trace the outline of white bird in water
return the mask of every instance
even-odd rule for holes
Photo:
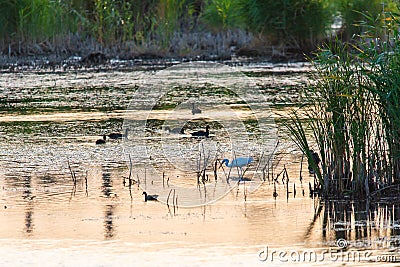
[[[241,177],[239,178],[243,178],[243,167],[248,165],[253,162],[254,162],[253,158],[249,157],[240,157],[231,161],[231,163],[229,163],[229,159],[223,159],[221,163],[221,167],[225,162],[225,166],[232,168],[232,167],[236,167],[240,168],[241,172]]]
[[[227,167],[243,167],[253,162],[254,162],[253,158],[249,157],[240,157],[235,159],[230,163],[229,164],[229,159],[223,159],[221,163],[222,165],[224,162]]]

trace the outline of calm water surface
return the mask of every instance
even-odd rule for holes
[[[178,74],[174,72],[154,73],[150,71],[97,71],[0,73],[0,266],[220,266],[323,265],[378,265],[396,255],[399,261],[400,209],[397,203],[363,203],[343,201],[324,203],[309,196],[308,183],[313,180],[305,165],[300,175],[301,155],[286,135],[280,123],[289,106],[299,105],[299,92],[307,83],[312,69],[306,64],[275,65],[258,63],[237,67],[234,71],[242,71],[250,77],[246,82],[255,91],[244,100],[227,89],[239,82],[230,77],[192,76],[186,77],[185,84],[171,84]],[[257,160],[245,174],[251,181],[237,183],[238,173],[233,168],[227,180],[228,168],[218,168],[215,182],[212,165],[216,159],[231,158],[233,153],[251,155]],[[192,138],[189,134],[182,135],[170,134],[164,130],[165,126],[183,126],[189,132],[203,129],[206,124],[211,125],[211,136],[208,140]],[[199,163],[199,151],[211,156],[206,160],[208,180],[198,188],[196,172]],[[122,132],[124,128],[130,128],[129,139],[108,141],[105,145],[95,145],[96,140],[112,132]],[[263,181],[261,170],[274,148],[279,139],[269,180]],[[347,252],[369,252],[363,259],[348,263]],[[317,260],[298,260],[296,255],[312,251],[318,255]],[[142,190],[159,195],[160,202],[144,201]],[[175,88],[158,99],[156,89],[166,85]],[[174,190],[178,206],[164,204]],[[337,252],[337,239],[343,239],[347,246],[343,251]],[[203,113],[193,115],[190,108],[194,101]],[[257,125],[256,120],[264,122],[271,131],[263,132]],[[293,253],[281,259],[273,251]],[[126,179],[130,175],[137,182],[130,187]],[[333,255],[322,259],[323,251],[334,251]],[[253,134],[247,139],[240,134],[244,131]],[[267,136],[264,144],[259,145],[260,136]],[[282,180],[285,167],[289,177]],[[130,172],[128,153],[131,157],[132,168]],[[260,156],[260,148],[267,151]],[[277,183],[271,180],[278,175]],[[77,177],[75,185],[71,176]]]

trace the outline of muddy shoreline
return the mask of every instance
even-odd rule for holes
[[[182,57],[170,58],[166,57],[162,58],[139,58],[124,60],[126,59],[110,58],[102,53],[92,53],[85,57],[75,56],[71,56],[63,58],[52,55],[45,55],[18,57],[0,57],[0,73],[32,71],[43,72],[54,72],[77,71],[105,71],[109,70],[146,71],[155,71],[169,67],[180,63],[202,61],[216,62],[232,66],[243,66],[262,62],[274,64],[286,64],[303,62],[308,63],[305,59],[300,56],[294,56],[286,60],[276,60],[270,56],[254,57],[238,56],[234,55],[228,58],[214,57]],[[101,59],[94,58],[87,59],[95,54],[100,55]]]
[[[284,63],[306,61],[305,55],[311,51],[302,51],[297,47],[271,45],[268,41],[259,38],[246,31],[240,30],[232,30],[223,32],[212,33],[206,32],[182,33],[175,33],[167,46],[160,46],[156,41],[139,44],[128,42],[111,45],[102,44],[92,38],[83,39],[75,35],[68,35],[59,39],[37,43],[18,41],[0,43],[0,71],[18,71],[44,69],[75,69],[95,67],[99,69],[132,68],[138,68],[161,65],[168,66],[182,62],[197,61],[211,61],[223,63],[230,65],[258,62]]]

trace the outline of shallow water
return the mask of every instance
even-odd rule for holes
[[[342,238],[347,242],[347,251],[366,251],[372,254],[351,265],[381,264],[383,256],[398,255],[400,211],[398,204],[339,203],[325,204],[309,196],[308,184],[313,178],[304,166],[300,182],[299,175],[301,156],[274,118],[279,118],[287,112],[287,107],[299,104],[299,94],[312,70],[305,64],[275,65],[259,63],[241,66],[234,69],[214,67],[212,74],[195,68],[171,69],[155,73],[148,71],[105,71],[0,73],[0,266],[130,266],[134,265],[199,266],[233,265],[238,266],[298,264],[318,266],[322,264],[341,265],[350,261],[345,258],[328,258],[312,261],[273,257],[272,251],[296,252],[315,251],[320,257],[325,249],[337,250],[336,240]],[[255,160],[244,176],[252,180],[238,183],[239,172],[236,168],[218,168],[216,182],[213,170],[215,160],[251,155]],[[112,132],[122,132],[127,127],[130,131],[127,139],[109,141],[104,145],[95,145],[96,140]],[[269,178],[264,177],[261,170],[274,150],[278,139],[279,143],[274,159],[275,164]],[[189,133],[204,129],[206,124],[211,125],[211,138],[192,138]],[[204,163],[208,180],[198,186],[196,173]],[[165,126],[186,127],[186,135],[171,134],[165,131]],[[143,190],[159,196],[159,202],[144,201]],[[270,180],[283,170],[285,165],[289,176],[288,182],[280,175],[275,184]],[[260,251],[268,247],[269,258],[260,262]],[[200,114],[191,114],[191,102],[203,110]],[[129,175],[138,183],[129,186]],[[243,82],[248,90],[240,91]],[[243,78],[241,71],[251,78]]]

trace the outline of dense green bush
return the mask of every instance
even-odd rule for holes
[[[241,0],[207,0],[204,10],[204,22],[214,29],[225,29],[243,27],[244,20],[243,15],[243,11],[241,7]]]
[[[249,28],[256,32],[262,33],[269,37],[272,43],[281,43],[304,48],[318,40],[324,38],[326,31],[330,26],[332,22],[332,17],[324,2],[320,0],[284,0],[280,1],[270,0],[248,0],[242,1],[243,15]]]
[[[361,34],[365,30],[361,25],[363,21],[365,21],[366,16],[373,18],[378,18],[380,13],[389,12],[395,12],[399,9],[397,7],[398,3],[397,1],[389,0],[371,0],[367,1],[361,0],[341,0],[333,3],[333,7],[337,12],[341,19],[343,24],[341,31],[342,35],[341,37],[345,40],[350,40],[354,36]],[[380,19],[373,21],[369,21],[369,27],[373,25],[379,27],[384,25]]]

